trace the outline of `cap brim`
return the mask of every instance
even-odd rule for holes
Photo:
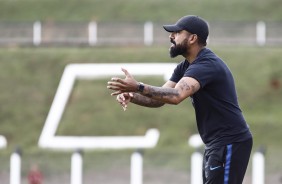
[[[163,28],[168,32],[177,32],[182,30],[184,30],[179,27],[175,25],[163,25]]]

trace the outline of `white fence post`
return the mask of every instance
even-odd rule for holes
[[[33,25],[33,43],[35,46],[39,46],[41,43],[41,35],[42,31],[41,27],[41,23],[40,21],[36,21]]]
[[[94,22],[90,22],[88,26],[88,32],[89,36],[88,41],[90,46],[92,46],[96,45],[98,40],[97,37],[97,23],[93,21]]]
[[[6,148],[7,146],[7,142],[6,138],[2,135],[0,135],[0,149]]]
[[[82,184],[83,182],[82,178],[83,162],[82,153],[79,149],[78,151],[74,152],[71,159],[71,184]]]
[[[130,184],[142,184],[143,182],[143,156],[141,152],[142,151],[136,151],[134,152],[131,157],[131,180]]]
[[[12,154],[10,158],[10,184],[20,184],[21,182],[21,153],[20,149],[15,149],[17,150],[13,153]]]
[[[262,150],[260,150],[255,153],[254,153],[252,161],[252,184],[264,184],[265,182],[265,160],[264,151]]]
[[[196,151],[192,154],[191,159],[191,184],[201,184],[203,183],[202,176],[202,172],[203,156],[201,152],[200,153],[199,148],[203,146],[204,145],[201,138],[199,134],[193,134],[188,140],[188,144],[192,147],[196,149]]]
[[[266,26],[265,22],[261,21],[259,21],[258,23],[257,21],[256,30],[256,40],[258,45],[260,46],[264,46],[266,42]]]
[[[153,43],[153,23],[151,22],[146,22],[144,25],[144,44],[148,46],[152,45]]]
[[[203,156],[201,152],[199,151],[197,151],[193,153],[191,157],[191,184],[201,184],[203,183],[202,178],[202,170]]]

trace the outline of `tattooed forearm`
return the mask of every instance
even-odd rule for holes
[[[171,98],[179,96],[178,91],[173,88],[168,88],[158,87],[148,86],[147,93],[144,95],[150,97],[150,98],[155,97],[159,97],[160,99],[167,98]]]
[[[181,80],[176,84],[172,84],[161,87],[158,87],[149,85],[145,85],[144,91],[140,93],[135,93],[140,95],[137,96],[137,94],[135,98],[132,102],[140,105],[149,107],[152,106],[157,107],[155,106],[160,106],[160,104],[172,104],[176,105],[182,102],[183,100],[192,95],[199,90],[199,85],[197,81],[191,78],[187,80],[187,78],[184,78]]]
[[[134,97],[131,100],[132,103],[143,106],[148,107],[160,107],[164,105],[165,104],[161,102],[147,97],[137,93],[134,93]]]
[[[193,94],[197,91],[197,87],[184,80],[180,80],[175,87],[158,87],[147,85],[145,89],[142,93],[142,95],[143,95],[161,102],[169,104],[178,104],[182,101],[189,96]]]

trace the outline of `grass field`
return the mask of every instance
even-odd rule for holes
[[[129,0],[110,0],[106,1],[102,0],[72,0],[68,1],[60,0],[42,0],[38,1],[34,0],[1,0],[0,5],[0,21],[76,21],[88,21],[92,20],[101,21],[157,21],[174,21],[180,17],[187,14],[195,14],[203,16],[208,20],[227,21],[256,21],[260,20],[269,21],[282,21],[281,13],[282,11],[281,2],[278,0],[251,0],[247,1],[241,0],[234,1],[218,0],[208,1],[210,0],[177,0],[173,1],[165,0]]]

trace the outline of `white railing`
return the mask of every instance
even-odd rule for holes
[[[252,154],[252,184],[265,184],[265,155],[264,151],[259,150]],[[130,184],[143,184],[143,156],[142,151],[138,150],[132,153],[131,157]],[[81,150],[77,150],[72,154],[71,161],[71,173],[70,184],[83,184],[83,156]],[[195,148],[196,148],[195,152],[191,154],[191,179],[190,184],[203,184],[202,177],[202,161],[203,154],[197,149],[200,147],[194,147],[196,146],[189,144]],[[21,171],[21,161],[22,163],[21,153],[19,149],[11,154],[10,161],[10,184],[21,184],[21,178],[22,180]]]
[[[84,45],[88,46],[109,45],[129,45],[127,44],[143,45],[147,46],[169,44],[168,33],[164,31],[161,23],[155,23],[148,21],[143,24],[141,23],[103,23],[93,21],[88,23],[68,22],[54,23],[37,21],[32,24],[30,23],[8,23],[0,22],[0,45],[32,45],[36,46],[53,45]],[[228,44],[245,45],[255,45],[259,46],[272,45],[282,45],[281,32],[282,28],[282,24],[278,22],[276,23],[267,23],[259,20],[257,23],[233,22],[210,22],[210,35],[208,40],[210,45],[224,45]]]

